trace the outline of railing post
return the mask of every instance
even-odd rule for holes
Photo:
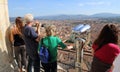
[[[82,68],[81,67],[83,66],[81,66],[83,58],[83,48],[82,50],[83,46],[83,39],[77,39],[75,43],[76,51],[76,61],[75,65],[76,69],[76,72],[82,72]]]
[[[80,70],[80,54],[78,53],[80,53],[79,49],[80,51],[79,46],[79,41],[77,39],[75,43],[76,51],[76,63],[75,64],[76,72],[79,72]]]

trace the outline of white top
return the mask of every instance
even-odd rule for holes
[[[120,72],[120,54],[119,54],[113,63],[114,66],[113,71],[114,72]]]

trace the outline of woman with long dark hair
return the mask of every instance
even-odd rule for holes
[[[92,46],[93,50],[93,56],[94,54],[93,59],[93,60],[91,68],[91,71],[89,72],[110,72],[111,70],[112,65],[115,58],[120,52],[120,49],[118,45],[118,29],[116,25],[114,24],[108,24],[104,26],[100,33],[98,37],[94,42]]]
[[[22,69],[23,65],[24,66],[26,70],[26,50],[25,43],[24,43],[22,31],[23,27],[23,21],[21,17],[17,17],[15,20],[15,25],[13,25],[12,29],[11,27],[10,36],[10,40],[12,45],[14,49],[15,58],[17,62],[19,70],[19,72],[23,72]]]

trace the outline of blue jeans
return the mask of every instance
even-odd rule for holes
[[[40,61],[39,57],[35,57],[34,59],[29,56],[28,61],[28,63],[27,72],[32,72],[32,65],[34,68],[34,72],[40,72]]]

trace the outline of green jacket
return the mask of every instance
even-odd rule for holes
[[[66,46],[61,40],[61,39],[55,36],[48,36],[44,38],[43,39],[43,43],[47,48],[48,46],[49,54],[50,52],[50,56],[51,60],[50,58],[50,63],[56,61],[57,61],[57,52],[58,46],[59,44],[62,48],[62,49],[66,48]],[[41,41],[39,43],[38,50],[39,52],[41,45]]]

